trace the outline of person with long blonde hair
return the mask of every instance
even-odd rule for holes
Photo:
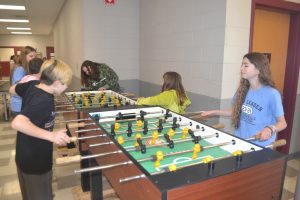
[[[287,125],[284,115],[284,113],[281,96],[279,92],[275,87],[271,75],[269,60],[263,53],[253,52],[245,55],[242,62],[241,69],[241,77],[239,86],[232,100],[232,108],[227,110],[212,110],[203,112],[201,116],[211,116],[215,115],[226,116],[231,116],[231,122],[232,126],[235,130],[235,135],[245,139],[255,136],[255,137],[259,139],[252,142],[262,146],[267,146],[276,140],[276,133],[285,129]]]
[[[137,100],[137,104],[140,105],[145,105],[160,106],[162,107],[170,110],[177,113],[183,114],[185,113],[185,109],[191,104],[191,102],[187,96],[184,88],[182,84],[182,79],[180,75],[176,72],[169,71],[164,74],[163,77],[164,82],[162,86],[161,93],[155,96],[144,98],[138,98]]]

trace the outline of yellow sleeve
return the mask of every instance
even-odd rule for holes
[[[137,104],[140,105],[145,105],[160,106],[164,107],[170,104],[171,98],[170,94],[167,92],[163,92],[155,96],[144,98],[138,98],[137,100]]]

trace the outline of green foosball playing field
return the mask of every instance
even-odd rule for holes
[[[106,91],[98,91],[78,92],[67,92],[65,93],[69,101],[73,104],[75,108],[79,109],[86,108],[93,108],[110,107],[114,107],[116,108],[127,105],[132,105],[136,104],[136,102],[129,98],[113,91],[109,90],[104,90]]]
[[[232,154],[224,150],[218,146],[214,146],[205,139],[196,138],[192,138],[188,131],[188,125],[180,125],[177,123],[175,130],[172,129],[172,125],[174,128],[174,122],[161,120],[160,124],[158,118],[146,119],[146,128],[149,131],[145,131],[145,122],[140,121],[118,122],[119,123],[112,122],[101,122],[100,126],[105,129],[107,133],[112,135],[125,150],[146,170],[151,174],[162,173],[160,172],[171,171],[195,163],[205,162],[206,159],[214,159],[230,155]],[[218,137],[217,133],[210,136],[211,137]],[[159,131],[159,126],[161,130]]]

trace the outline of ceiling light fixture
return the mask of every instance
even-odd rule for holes
[[[29,23],[29,20],[21,19],[0,19],[0,22],[16,22],[25,23]]]
[[[5,29],[12,30],[31,30],[31,28],[23,27],[8,27]]]
[[[21,6],[11,5],[0,5],[0,9],[11,10],[25,10],[25,6]]]
[[[32,32],[11,32],[11,34],[32,34]]]

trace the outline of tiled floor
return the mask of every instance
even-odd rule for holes
[[[0,200],[18,200],[22,199],[21,196],[16,172],[16,168],[14,159],[15,151],[15,141],[16,131],[10,128],[10,122],[4,122],[2,115],[0,118]],[[72,165],[60,166],[54,166],[54,172],[53,187],[55,196],[54,200],[68,200],[75,199],[74,194],[74,188],[80,185],[80,177],[73,173],[74,169],[78,169],[80,164],[70,164]],[[290,200],[294,199],[294,194],[300,162],[300,158],[288,161],[283,191],[282,200]],[[110,200],[119,198],[113,197],[108,197],[110,198],[105,198]],[[56,152],[53,153],[56,155]]]

